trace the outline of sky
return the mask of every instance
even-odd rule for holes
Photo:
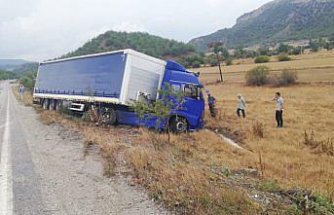
[[[0,58],[16,58],[37,61],[41,61],[57,57],[76,49],[94,37],[109,30],[132,32],[140,31],[168,38],[186,42],[196,37],[209,34],[223,28],[233,26],[240,15],[253,10],[270,1],[270,0],[175,0],[0,0]]]

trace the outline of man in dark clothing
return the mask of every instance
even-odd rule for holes
[[[214,117],[216,117],[216,111],[215,104],[216,106],[216,101],[215,97],[213,97],[209,92],[208,94],[208,104],[211,116]]]

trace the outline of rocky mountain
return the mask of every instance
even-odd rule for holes
[[[122,32],[109,31],[96,37],[89,41],[81,47],[74,51],[63,56],[61,58],[96,53],[117,50],[125,49],[130,48],[156,57],[163,58],[177,58],[181,56],[187,55],[195,51],[195,47],[192,45],[152,35],[147,33],[137,32],[130,33]]]
[[[259,44],[267,44],[287,41],[292,40],[310,39],[329,36],[334,34],[334,0],[275,0],[264,5],[258,9],[243,15],[237,19],[237,23],[231,28],[226,28],[209,35],[197,38],[190,41],[190,44],[195,45],[197,49],[203,51],[207,50],[207,45],[214,42],[223,42],[227,47],[231,48],[241,46],[249,46]]]

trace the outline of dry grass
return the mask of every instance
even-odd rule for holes
[[[272,57],[271,62],[262,64],[268,66],[271,70],[275,70],[271,73],[277,73],[286,69],[296,70],[298,75],[299,82],[326,82],[330,81],[333,82],[334,70],[334,51],[329,52],[325,51],[323,52],[306,54],[298,56],[292,56],[292,61],[281,62],[277,62],[276,57]],[[252,59],[243,59],[241,60],[236,60],[232,66],[223,66],[223,72],[227,83],[243,83],[246,72],[261,64],[254,64]],[[203,83],[212,83],[219,79],[219,72],[218,67],[206,67],[204,68],[194,69],[194,72],[201,72],[201,78]]]
[[[173,136],[169,144],[166,136],[153,133],[156,137],[156,140],[160,145],[159,149],[153,146],[158,143],[153,143],[150,131],[146,131],[142,133],[141,138],[136,139],[134,146],[127,154],[130,164],[133,168],[136,176],[151,193],[152,197],[165,203],[169,208],[173,208],[182,214],[246,214],[244,213],[256,214],[259,210],[258,206],[252,202],[241,189],[228,187],[225,183],[216,181],[216,175],[211,171],[211,167],[221,167],[225,166],[230,167],[247,166],[247,160],[235,159],[243,156],[244,152],[240,152],[229,146],[224,144],[221,139],[211,131],[206,130],[189,135]]]
[[[246,138],[244,142],[251,151],[257,152],[259,147],[263,148],[262,155],[266,163],[266,177],[277,180],[286,187],[301,187],[324,193],[329,191],[325,181],[334,178],[334,159],[326,153],[314,153],[314,151],[302,144],[304,140],[304,131],[313,131],[319,139],[326,140],[334,137],[333,131],[334,127],[334,101],[333,86],[321,86],[313,85],[297,86],[277,89],[260,87],[256,88],[235,84],[220,86],[222,85],[210,86],[211,93],[217,97],[219,102],[218,108],[225,113],[225,118],[229,118],[229,124],[232,130],[240,130],[246,133]],[[285,124],[285,129],[275,129],[274,108],[275,104],[271,101],[276,91],[280,91],[285,99],[286,105],[284,114]],[[247,113],[247,119],[242,121],[236,117],[235,111],[236,103],[236,95],[242,92],[248,104]],[[261,122],[264,127],[264,134],[262,139],[255,138],[252,131],[255,122]],[[247,153],[247,157],[241,159],[249,159]],[[333,192],[334,187],[330,188]]]
[[[22,98],[19,93],[19,89],[18,85],[13,85],[12,87],[12,91],[15,97],[24,104],[28,106],[31,106],[33,104],[33,100],[32,93],[29,91],[25,91],[24,95]]]

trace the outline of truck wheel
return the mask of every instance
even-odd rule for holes
[[[116,125],[117,121],[117,115],[116,111],[112,108],[104,108],[101,113],[101,118],[103,123],[106,124],[112,125]]]
[[[183,117],[179,117],[175,116],[170,119],[169,126],[170,131],[174,133],[185,133],[188,129],[188,124],[187,120]]]
[[[44,110],[48,110],[49,108],[49,99],[44,99],[42,103],[42,107]]]
[[[49,102],[49,110],[55,110],[56,106],[55,108],[56,104],[56,101],[54,99],[50,99]]]
[[[57,111],[61,111],[63,108],[63,104],[62,100],[56,100],[55,103],[56,103],[55,106],[55,110]]]

